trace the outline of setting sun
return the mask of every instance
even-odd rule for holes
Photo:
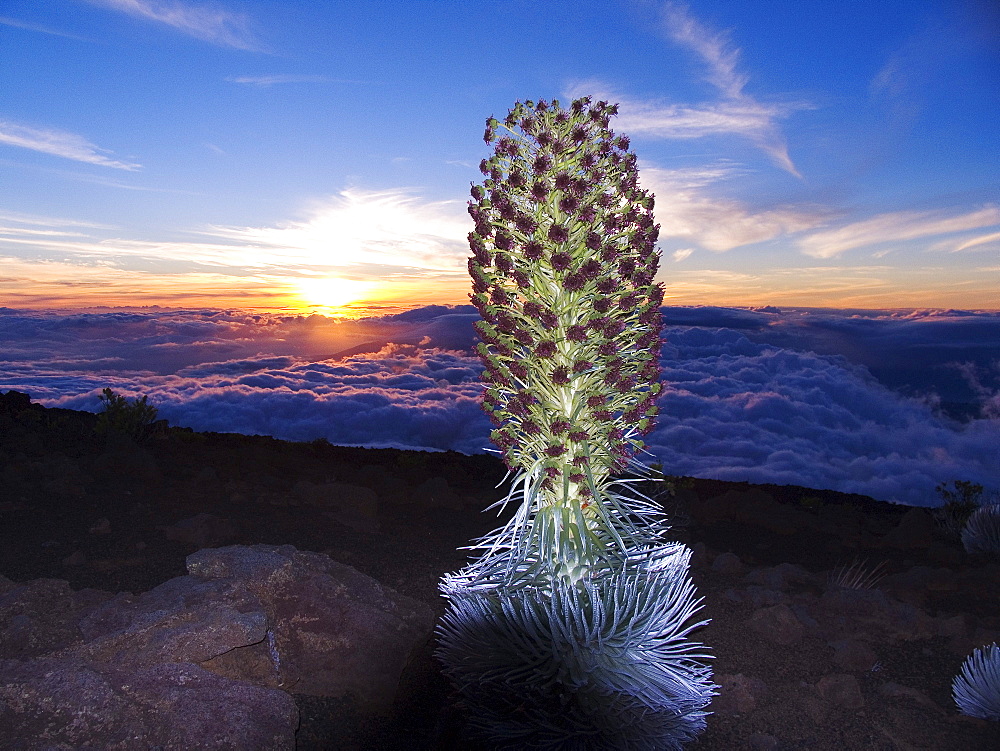
[[[297,295],[303,303],[309,306],[328,308],[339,308],[362,299],[377,286],[373,283],[350,280],[333,277],[321,277],[319,278],[305,278],[296,281]]]

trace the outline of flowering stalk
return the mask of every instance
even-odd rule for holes
[[[491,435],[514,479],[503,505],[516,498],[521,504],[509,523],[471,546],[480,556],[458,573],[446,576],[440,587],[451,603],[442,623],[439,657],[473,713],[470,723],[486,736],[515,748],[677,748],[701,730],[712,687],[709,670],[694,660],[705,655],[685,636],[703,623],[688,623],[700,606],[687,573],[690,549],[665,541],[661,509],[631,486],[649,473],[636,457],[657,413],[662,287],[653,281],[659,262],[653,196],[638,187],[635,155],[628,152],[629,138],[615,136],[608,126],[618,107],[584,97],[564,111],[557,102],[518,102],[503,122],[489,118],[484,139],[495,146],[494,156],[479,165],[486,181],[472,187],[469,273],[473,283],[471,299],[483,318],[476,325],[487,388],[481,404],[496,426]],[[628,469],[637,477],[619,478]]]
[[[624,505],[611,474],[644,467],[633,460],[657,412],[662,287],[652,281],[660,259],[655,244],[660,227],[652,221],[653,197],[638,187],[635,155],[628,153],[629,138],[614,136],[607,123],[618,107],[576,100],[569,112],[544,102],[517,104],[502,124],[490,117],[484,139],[495,144],[495,154],[479,166],[488,179],[473,188],[469,210],[476,227],[470,235],[472,300],[483,318],[475,325],[483,341],[477,349],[486,367],[483,407],[497,428],[491,434],[509,469],[517,473],[510,495],[532,500],[533,526],[515,518],[514,526],[489,540],[489,553],[508,550],[506,575],[534,575],[539,567],[554,567],[556,574],[576,580],[625,551],[640,551],[654,542],[647,529],[635,523],[636,515],[656,516],[653,506]]]

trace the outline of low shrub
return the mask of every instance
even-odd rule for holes
[[[157,415],[156,407],[148,403],[146,395],[131,401],[125,397],[115,393],[109,388],[105,388],[100,398],[103,409],[99,414],[95,430],[99,435],[110,436],[124,436],[137,441],[143,440],[149,436]]]

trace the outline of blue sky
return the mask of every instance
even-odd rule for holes
[[[570,99],[587,94],[622,105],[612,128],[631,137],[642,185],[656,194],[667,304],[1000,309],[1000,95],[1000,13],[986,0],[695,2],[296,2],[169,0],[69,0],[56,4],[3,0],[0,17],[0,306],[19,308],[158,305],[309,310],[346,315],[395,312],[421,305],[467,302],[468,184],[478,181],[484,119],[505,114],[517,99]]]

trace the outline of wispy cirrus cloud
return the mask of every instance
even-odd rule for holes
[[[832,258],[846,251],[858,248],[976,230],[1000,225],[1000,207],[988,206],[977,210],[955,215],[938,210],[930,211],[902,211],[883,214],[836,228],[816,231],[798,240],[799,249],[806,255],[817,258]],[[992,234],[976,240],[987,243],[997,236]],[[974,242],[964,247],[971,247],[978,242]]]
[[[80,135],[66,131],[50,128],[45,129],[32,127],[0,119],[0,143],[6,144],[81,162],[130,171],[140,169],[140,164],[122,161],[109,157],[110,151],[96,146]]]
[[[89,39],[46,26],[8,17],[0,17],[0,24],[11,27],[75,40],[88,42],[93,41]]]
[[[733,164],[721,163],[696,168],[666,169],[639,161],[639,180],[643,188],[651,190],[657,198],[656,217],[661,226],[661,238],[678,237],[694,240],[704,249],[720,252],[820,226],[831,218],[833,211],[824,207],[808,205],[785,205],[755,209],[741,202],[711,194],[709,186],[736,175],[739,171]]]
[[[273,74],[275,75],[243,76],[235,76],[225,78],[229,82],[265,88],[278,84],[301,83],[351,83],[362,84],[367,82],[358,80],[332,78],[324,75]]]
[[[176,0],[88,0],[92,4],[122,12],[141,19],[167,25],[183,33],[214,44],[252,51],[262,51],[263,47],[252,32],[250,16],[231,12],[218,5],[193,4]]]
[[[662,9],[661,22],[668,37],[675,43],[690,50],[698,56],[706,67],[705,79],[719,92],[720,100],[691,105],[631,99],[612,92],[610,88],[595,80],[579,82],[570,87],[569,96],[575,97],[587,94],[621,104],[616,126],[632,135],[644,135],[666,139],[693,139],[712,135],[729,134],[746,138],[770,157],[777,166],[795,176],[800,175],[789,155],[786,141],[778,123],[793,112],[811,106],[803,102],[762,103],[743,90],[750,78],[739,70],[740,49],[732,45],[726,34],[711,29],[695,18],[685,6],[668,2]]]

